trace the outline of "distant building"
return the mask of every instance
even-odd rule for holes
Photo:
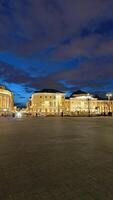
[[[65,100],[64,93],[60,91],[52,89],[42,89],[44,90],[37,91],[33,94],[28,104],[29,109],[32,115],[61,115],[64,111],[64,104]]]
[[[97,107],[100,114],[104,115],[108,115],[108,113],[113,113],[113,100],[108,101],[110,100],[98,100],[97,103]]]
[[[97,98],[95,98],[90,94],[80,90],[77,91],[72,93],[71,97],[70,98],[70,113],[73,115],[85,115],[89,114],[90,115],[94,115],[98,113],[97,106]]]
[[[7,90],[4,86],[0,86],[0,116],[3,115],[7,115],[11,113],[12,111],[13,113],[14,106],[13,95],[11,91]]]
[[[78,116],[85,116],[104,115],[108,115],[109,113],[113,113],[113,100],[109,99],[110,100],[105,99],[101,99],[98,97],[85,92],[80,90],[78,90],[72,93],[70,97],[65,97],[65,94],[62,92],[57,90],[49,89],[44,89],[33,93],[33,94],[31,98],[29,100],[27,104],[27,113],[31,113],[30,114],[35,116],[42,115],[57,115]]]
[[[70,97],[65,97],[64,106],[64,115],[70,115]]]

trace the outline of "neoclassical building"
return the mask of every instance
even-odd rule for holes
[[[70,111],[71,115],[88,115],[86,114],[93,115],[98,114],[97,101],[98,101],[97,98],[95,98],[90,94],[80,90],[77,91],[72,93],[72,95],[70,97]]]
[[[108,113],[112,113],[113,115],[113,100],[101,100],[103,99],[97,101],[97,107],[99,111],[100,114],[104,115],[108,115]]]
[[[104,99],[106,100],[100,99],[90,94],[80,90],[78,90],[72,93],[72,94],[70,97],[66,98],[64,93],[60,91],[52,89],[44,89],[34,93],[27,104],[27,112],[34,116],[43,115],[59,115],[78,116],[85,116],[104,115],[108,115],[108,113],[113,113],[113,100],[109,99]]]
[[[14,105],[13,96],[12,92],[8,90],[3,86],[0,86],[0,116],[3,115],[7,115],[11,113],[12,112],[13,112]]]
[[[42,89],[44,90],[37,91],[33,94],[28,104],[28,109],[32,115],[36,116],[39,115],[61,115],[61,114],[64,110],[64,106],[65,98],[64,93],[60,91],[52,89]]]

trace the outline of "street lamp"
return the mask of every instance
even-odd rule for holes
[[[107,95],[109,102],[112,96],[112,93],[107,93],[106,95],[106,97]]]
[[[109,112],[110,114],[110,102],[112,95],[112,93],[107,93],[106,95],[108,98]]]

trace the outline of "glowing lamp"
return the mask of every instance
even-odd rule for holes
[[[21,112],[17,112],[15,115],[16,118],[21,118],[22,117],[22,113]]]

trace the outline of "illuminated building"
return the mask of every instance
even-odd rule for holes
[[[97,106],[100,114],[104,115],[108,115],[108,113],[113,113],[113,100],[108,101],[110,100],[98,100],[97,102]]]
[[[70,98],[69,97],[65,97],[64,108],[64,115],[70,115]]]
[[[45,115],[45,116],[49,115],[53,115],[76,116],[87,116],[104,115],[108,115],[110,112],[112,115],[113,111],[113,100],[111,100],[111,96],[112,97],[110,94],[110,99],[108,95],[108,100],[106,99],[100,99],[90,94],[80,90],[73,92],[71,96],[67,98],[68,97],[65,97],[64,93],[56,90],[50,89],[44,89],[34,93],[27,104],[27,113],[29,113],[32,115],[36,116]]]
[[[7,115],[11,113],[13,111],[14,105],[12,92],[8,90],[3,86],[0,86],[0,116],[3,115]]]
[[[91,95],[80,90],[77,91],[73,93],[72,94],[70,98],[70,111],[71,115],[94,115],[98,113],[97,106],[97,98],[95,98]]]
[[[37,91],[33,94],[28,104],[28,105],[30,108],[30,110],[31,114],[36,116],[41,115],[61,115],[64,111],[64,102],[65,100],[64,93],[57,90],[51,89],[42,89],[44,90]]]

